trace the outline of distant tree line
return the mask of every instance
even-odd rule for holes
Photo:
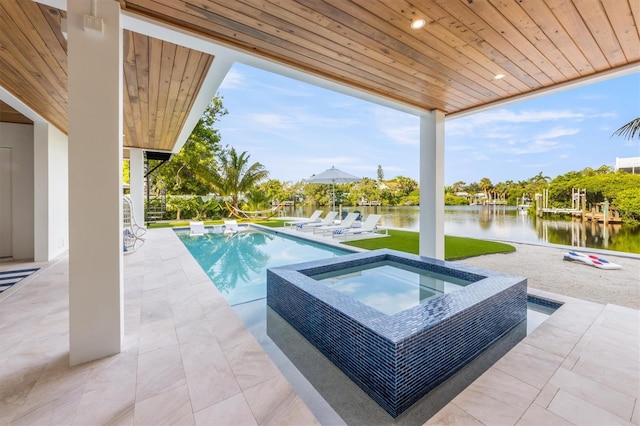
[[[249,153],[236,151],[234,147],[222,146],[219,132],[214,124],[228,112],[224,106],[222,96],[216,95],[211,101],[183,148],[150,176],[150,193],[155,197],[166,196],[167,206],[166,219],[205,218],[221,218],[227,214],[225,202],[242,209],[261,210],[281,201],[291,201],[297,204],[326,207],[332,205],[332,186],[328,184],[313,184],[302,182],[284,182],[268,178],[269,173],[261,163],[251,161]],[[541,172],[525,181],[507,181],[494,184],[486,177],[468,184],[461,181],[445,187],[445,205],[463,205],[475,202],[481,193],[483,200],[504,202],[508,205],[515,205],[548,188],[551,207],[569,207],[571,203],[571,188],[586,189],[588,203],[599,203],[606,199],[618,208],[622,216],[629,220],[640,221],[640,176],[622,172],[614,172],[608,165],[595,169],[587,168],[578,172],[572,171],[552,179]],[[378,202],[383,206],[404,206],[419,205],[419,185],[414,179],[404,176],[385,180],[382,165],[377,166],[377,180],[364,177],[359,182],[335,185],[336,204],[355,206],[360,203]],[[616,132],[632,138],[638,134],[637,120]],[[124,180],[128,181],[128,164],[124,164]]]
[[[604,165],[597,169],[586,168],[581,171],[571,171],[552,179],[541,172],[527,180],[519,181],[508,181],[492,184],[489,178],[483,178],[477,183],[457,182],[450,186],[445,187],[445,205],[461,205],[470,204],[476,195],[483,194],[483,199],[489,202],[496,200],[505,200],[507,204],[514,206],[524,199],[535,200],[535,194],[540,194],[545,189],[549,189],[549,207],[564,208],[570,208],[572,203],[572,189],[586,190],[586,200],[588,208],[607,199],[611,205],[617,207],[622,217],[630,221],[640,221],[640,175],[620,171],[616,172],[609,166]]]

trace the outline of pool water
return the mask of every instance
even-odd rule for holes
[[[325,284],[331,288],[345,294],[387,315],[392,315],[426,302],[443,294],[460,290],[472,282],[458,278],[387,261],[383,261],[313,276],[311,277]]]
[[[273,232],[263,231],[254,229],[241,232],[230,236],[212,232],[199,236],[190,236],[188,229],[175,229],[176,234],[231,306],[241,305],[250,302],[266,299],[266,268],[341,256],[353,252]],[[435,282],[419,288],[412,283],[414,294],[410,295],[411,303],[419,303],[437,296],[428,294],[435,289],[443,288],[445,292],[453,291],[465,284],[454,282],[454,277],[446,277],[447,282],[437,283],[439,278],[434,277]],[[554,310],[533,302],[528,304],[527,335],[544,321]],[[387,302],[376,302],[371,296],[368,301],[371,306],[382,311],[389,309]],[[343,284],[341,291],[353,291],[356,286]],[[404,310],[403,302],[397,301],[394,310]],[[332,279],[328,276],[324,277],[316,275],[315,279]],[[394,271],[401,276],[396,278],[401,282],[403,272]]]
[[[280,234],[276,231],[260,232],[244,232],[232,237],[212,233],[190,238],[188,230],[175,230],[176,234],[256,338],[272,360],[285,375],[296,391],[309,405],[322,424],[379,424],[388,420],[388,414],[353,383],[325,357],[277,314],[266,306],[266,272],[267,268],[345,255],[353,252]],[[407,418],[422,422],[426,413],[435,414],[441,406],[429,399],[417,409],[406,413]],[[532,303],[528,306],[527,335],[549,315],[533,316],[532,312],[540,308],[539,303]],[[434,399],[448,401],[457,393],[447,394],[452,390],[464,388],[467,384],[449,384]],[[475,377],[467,371],[483,370],[483,362],[495,355],[483,356],[478,367],[470,364],[465,373],[458,377]]]
[[[176,234],[209,277],[231,306],[266,298],[266,268],[345,255],[353,252],[308,241],[296,239],[280,234],[251,229],[230,236],[219,233],[208,233],[198,236],[190,236],[188,230],[176,230]]]

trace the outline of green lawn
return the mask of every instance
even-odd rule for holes
[[[488,254],[499,253],[506,253],[515,251],[514,247],[510,245],[498,242],[467,238],[450,236],[445,236],[445,260],[454,260]],[[396,230],[389,230],[390,237],[368,239],[345,242],[344,244],[371,250],[383,248],[388,248],[414,254],[418,254],[419,246],[419,235],[417,232]]]
[[[476,239],[450,236],[445,236],[445,260],[455,260],[487,254],[515,252],[515,247],[503,243]],[[366,239],[361,240],[344,242],[343,244],[371,250],[383,248],[387,248],[414,254],[418,254],[419,240],[419,236],[417,232],[397,230],[389,230],[390,237]],[[283,226],[284,221],[275,219],[265,222],[260,222],[261,225],[272,227],[278,227]]]

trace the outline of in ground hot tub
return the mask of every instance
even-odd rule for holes
[[[525,278],[407,254],[391,250],[378,250],[271,269],[267,269],[267,304],[296,329],[391,415],[397,416],[465,365],[495,341],[527,318],[527,283]]]

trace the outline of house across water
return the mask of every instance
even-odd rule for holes
[[[640,157],[628,157],[624,158],[616,157],[616,162],[614,167],[615,171],[624,170],[630,173],[635,174],[640,174]]]

